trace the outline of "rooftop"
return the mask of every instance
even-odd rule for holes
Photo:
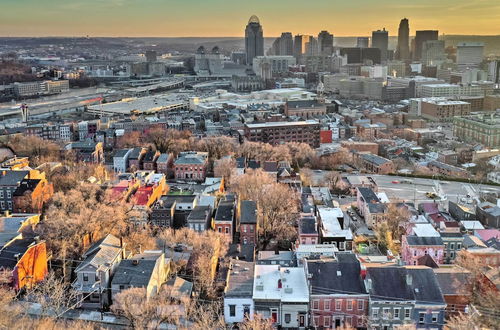
[[[282,267],[278,265],[255,265],[255,273],[253,289],[253,300],[278,300],[282,302],[299,303],[307,304],[309,301],[309,291],[304,268],[298,267]]]
[[[254,273],[254,269],[255,263],[246,261],[238,260],[231,260],[229,268],[230,270],[227,284],[225,290],[224,297],[252,297],[253,293]]]

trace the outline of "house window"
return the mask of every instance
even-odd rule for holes
[[[229,227],[226,227],[225,229],[225,233],[228,234],[229,234]]]
[[[425,313],[420,312],[419,315],[419,323],[424,323],[425,321]]]
[[[450,309],[453,313],[455,310],[455,305],[453,304],[451,306],[450,304]]]
[[[5,202],[3,201],[0,202],[0,206],[3,210],[5,207]]]
[[[235,317],[236,313],[236,306],[234,305],[229,305],[229,313],[231,317]]]
[[[424,254],[427,255],[428,253],[427,249],[426,251],[425,249]]]
[[[415,249],[413,253],[414,257],[418,256],[417,255],[417,251]]]
[[[218,227],[218,232],[221,233],[222,233],[222,227]]]
[[[436,258],[438,255],[438,251],[434,251],[436,252],[434,254]]]
[[[313,309],[317,309],[315,310],[319,309],[319,300],[313,300]]]
[[[373,308],[372,311],[372,317],[376,319],[379,317],[379,308]]]
[[[247,231],[247,226],[243,226],[243,232],[246,233]]]
[[[389,318],[390,316],[390,311],[389,313],[390,309],[388,308],[383,308],[383,318]]]
[[[358,300],[357,303],[358,310],[364,310],[364,301],[362,300]]]
[[[345,250],[345,242],[339,242],[339,250]]]
[[[461,243],[457,243],[457,245],[456,249],[459,250],[461,249]]]
[[[347,310],[351,311],[353,308],[353,301],[351,300],[347,300]]]
[[[320,326],[320,320],[319,316],[315,316],[314,319],[314,326]]]
[[[337,299],[336,301],[335,299],[336,305],[336,310],[341,310],[342,299],[341,301],[341,299]]]
[[[287,313],[285,315],[285,323],[290,323],[291,319],[291,314]]]
[[[88,274],[83,274],[83,280],[84,282],[88,282],[89,278],[88,280]]]
[[[432,321],[433,323],[437,323],[438,321],[438,313],[432,313]]]
[[[4,198],[4,194],[3,190],[0,190],[0,198],[4,199],[2,198]]]
[[[349,326],[353,325],[352,324],[352,318],[351,316],[347,316],[346,319],[346,324]]]
[[[12,196],[11,195],[11,191],[9,190],[7,190],[7,198],[9,198],[9,200]]]
[[[404,314],[405,319],[409,319],[410,318],[411,310],[410,308],[405,308],[405,316]]]
[[[125,288],[125,286],[123,285],[119,285],[119,289],[122,290],[126,289]]]
[[[395,319],[399,319],[400,317],[400,310],[399,308],[395,308],[394,311],[394,317]]]
[[[325,300],[324,303],[324,309],[328,311],[330,310],[330,300]]]
[[[454,250],[455,246],[454,243],[450,243],[450,249],[453,250]]]
[[[323,322],[324,327],[330,327],[331,321],[331,320],[330,316],[325,316],[324,318],[324,322]]]

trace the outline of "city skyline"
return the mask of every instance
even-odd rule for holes
[[[414,4],[396,2],[392,0],[383,0],[376,2],[368,0],[359,0],[355,2],[318,0],[313,3],[305,3],[297,0],[257,1],[250,3],[239,1],[207,0],[202,2],[193,0],[180,1],[176,0],[93,0],[68,2],[61,0],[3,0],[0,15],[0,36],[7,37],[32,36],[36,37],[51,36],[140,37],[244,37],[243,27],[251,15],[258,15],[264,28],[264,37],[277,37],[284,31],[289,31],[295,34],[310,34],[315,35],[322,30],[327,30],[337,36],[369,36],[371,32],[385,27],[390,36],[396,36],[400,20],[406,16],[410,21],[410,35],[414,35],[416,30],[439,30],[441,34],[499,35],[497,22],[500,21],[500,4],[495,0],[478,0],[436,1],[424,0]],[[480,21],[471,18],[481,17]]]

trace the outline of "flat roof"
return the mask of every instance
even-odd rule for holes
[[[256,128],[276,127],[283,126],[289,126],[310,125],[317,125],[320,123],[317,121],[313,120],[309,120],[307,121],[286,122],[269,122],[263,123],[249,124],[245,124],[245,126],[251,129]]]
[[[278,265],[255,265],[255,274],[253,288],[253,300],[278,300],[284,302],[291,302],[308,304],[309,300],[309,289],[307,283],[305,271],[303,267],[282,267]],[[281,288],[279,288],[279,282],[281,282]]]

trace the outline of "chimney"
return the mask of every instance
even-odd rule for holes
[[[367,273],[367,271],[365,266],[361,265],[360,270],[360,275],[363,281],[364,280],[365,280]]]
[[[407,274],[406,277],[406,284],[409,286],[413,285],[412,284],[412,276],[411,274]]]
[[[278,279],[278,289],[281,289],[282,287],[282,280],[280,279]]]

